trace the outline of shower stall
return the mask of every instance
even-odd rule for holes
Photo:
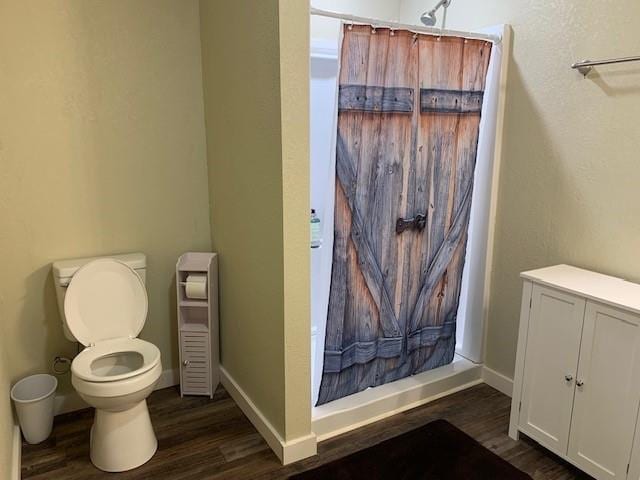
[[[326,261],[326,252],[333,248],[333,200],[334,186],[332,182],[334,178],[332,171],[335,167],[333,149],[333,140],[337,126],[336,108],[338,60],[338,44],[330,41],[312,40],[310,66],[310,116],[311,158],[310,173],[311,183],[310,187],[311,203],[321,220],[322,243],[320,248],[311,249],[311,356],[312,404],[316,403],[322,375],[326,321],[330,284],[325,280],[330,277],[331,263]]]
[[[342,187],[336,161],[339,141],[339,113],[348,110],[340,97],[346,90],[340,81],[343,41],[311,40],[310,122],[311,126],[311,205],[321,220],[322,247],[311,250],[311,358],[311,377],[314,430],[320,439],[419,404],[481,381],[484,331],[489,283],[488,266],[491,260],[492,231],[495,212],[495,187],[497,182],[499,150],[496,145],[504,101],[501,83],[504,79],[504,49],[508,39],[508,30],[502,26],[475,33],[455,32],[381,22],[337,14],[343,20],[348,30],[363,24],[393,37],[402,29],[411,31],[411,35],[431,35],[424,38],[424,46],[444,35],[461,40],[451,40],[465,46],[470,40],[480,38],[490,52],[483,86],[484,96],[479,99],[477,122],[478,139],[471,138],[476,147],[475,166],[471,172],[473,188],[469,188],[469,208],[467,230],[463,245],[456,251],[463,252],[459,273],[460,279],[456,291],[458,301],[453,303],[455,311],[451,316],[455,324],[455,354],[452,361],[433,369],[386,374],[390,380],[366,383],[343,394],[330,394],[317,406],[324,375],[326,382],[329,369],[324,361],[334,362],[333,349],[327,346],[327,323],[332,295],[332,273],[337,266],[334,254],[337,226],[341,213],[336,206]],[[338,352],[343,366],[347,354],[353,364],[355,354]],[[409,337],[400,348],[405,353],[413,340]],[[354,250],[353,257],[362,257],[362,250]],[[423,17],[433,18],[436,12],[427,12]],[[345,289],[343,295],[355,295],[351,289]],[[446,7],[449,2],[439,2]],[[416,225],[407,223],[409,229]],[[428,111],[422,106],[422,114]]]

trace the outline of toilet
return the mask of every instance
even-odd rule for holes
[[[74,359],[71,366],[72,384],[82,399],[96,409],[90,439],[90,455],[92,463],[101,470],[109,472],[120,472],[136,468],[152,458],[157,449],[157,442],[145,400],[152,391],[162,372],[160,353],[155,345],[137,338],[145,323],[148,309],[147,295],[144,282],[147,258],[142,254],[130,254],[110,257],[70,260],[53,263],[54,277],[65,335],[71,340],[77,341],[85,347]]]

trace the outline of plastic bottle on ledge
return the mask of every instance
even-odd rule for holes
[[[321,232],[321,223],[320,219],[317,215],[315,209],[312,209],[311,212],[310,222],[311,232],[311,248],[318,248],[322,245]]]

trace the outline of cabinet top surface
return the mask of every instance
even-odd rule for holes
[[[558,265],[550,267],[543,268],[520,273],[521,277],[525,279],[607,304],[640,313],[640,285],[618,278],[567,265]]]
[[[180,256],[177,263],[177,268],[182,271],[208,271],[212,260],[217,257],[217,253],[205,252],[187,252]]]

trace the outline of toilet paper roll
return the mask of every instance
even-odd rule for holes
[[[192,274],[187,277],[185,284],[185,294],[187,298],[192,299],[207,299],[207,278],[205,274]]]

